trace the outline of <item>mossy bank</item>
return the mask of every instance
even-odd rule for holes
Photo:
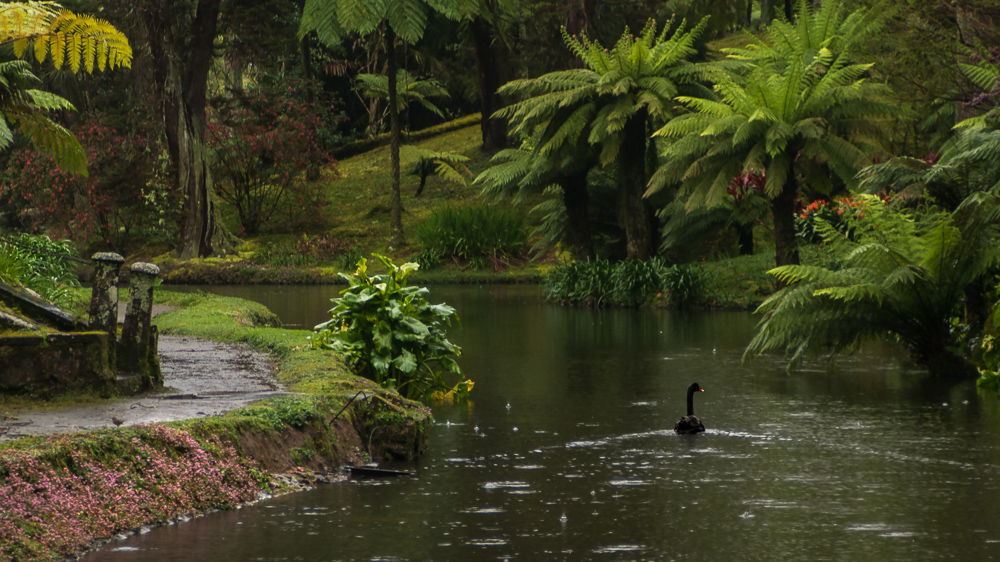
[[[10,441],[0,447],[0,559],[39,560],[69,558],[96,543],[139,528],[182,519],[211,509],[228,509],[286,489],[284,473],[328,474],[343,465],[383,459],[412,460],[424,450],[430,409],[375,387],[371,382],[349,374],[336,354],[309,348],[306,331],[282,329],[275,315],[257,303],[211,295],[166,294],[158,299],[177,308],[155,319],[162,333],[194,336],[225,342],[242,342],[271,354],[278,367],[277,377],[289,394],[253,404],[221,416]]]

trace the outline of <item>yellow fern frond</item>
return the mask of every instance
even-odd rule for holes
[[[42,35],[48,27],[49,21],[58,14],[59,6],[51,2],[27,2],[25,3],[0,3],[0,43],[14,41],[25,38]],[[14,48],[16,56],[21,57],[28,45],[27,41],[15,42]]]
[[[22,4],[0,3],[0,44],[8,43],[12,45],[15,55],[21,58],[30,46],[35,57],[40,63],[50,57],[54,66],[59,69],[67,63],[73,72],[79,72],[81,67],[91,74],[96,66],[99,70],[131,65],[132,51],[124,34],[103,20],[73,13],[52,2],[28,2]]]

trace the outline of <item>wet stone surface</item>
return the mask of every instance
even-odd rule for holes
[[[125,426],[217,415],[265,398],[285,393],[274,379],[275,366],[268,356],[244,345],[220,343],[188,337],[161,335],[159,341],[160,360],[166,389],[161,391],[98,404],[41,410],[19,411],[10,419],[0,419],[0,442],[27,436],[114,427],[113,417]]]

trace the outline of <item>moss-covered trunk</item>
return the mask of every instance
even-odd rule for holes
[[[151,3],[142,7],[144,20],[156,82],[155,89],[160,99],[169,155],[178,191],[185,196],[180,245],[176,248],[178,256],[184,259],[232,253],[232,237],[217,220],[207,146],[205,142],[208,75],[213,59],[213,43],[215,39],[221,0],[199,0],[189,28],[184,25],[185,19],[177,20],[176,8],[166,3]]]
[[[391,27],[386,25],[387,61],[387,70],[390,119],[390,148],[391,170],[391,201],[390,246],[396,248],[405,245],[405,236],[402,221],[402,207],[400,189],[400,154],[399,156],[401,131],[397,97],[397,65],[395,49],[396,36]]]
[[[563,200],[567,215],[567,228],[566,239],[575,258],[579,260],[591,260],[596,257],[590,224],[589,213],[589,197],[586,171],[563,178],[560,182],[563,192]]]
[[[793,265],[799,265],[800,261],[794,224],[795,216],[795,202],[797,194],[797,183],[794,178],[794,170],[789,173],[789,178],[781,192],[771,200],[771,205],[773,220],[776,266]]]
[[[645,110],[639,110],[626,124],[623,132],[624,138],[620,149],[621,181],[621,217],[626,236],[627,259],[647,259],[653,254],[653,225],[651,221],[651,211],[648,203],[643,197],[646,187],[646,144],[649,137]]]

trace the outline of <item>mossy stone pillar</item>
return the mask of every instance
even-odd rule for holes
[[[109,333],[108,341],[113,343],[109,348],[109,365],[115,365],[114,344],[117,338],[118,305],[119,297],[118,290],[119,274],[125,259],[117,253],[102,252],[94,254],[91,258],[95,265],[95,272],[89,312],[89,325],[91,330]]]
[[[153,264],[139,262],[131,265],[130,299],[127,305],[125,320],[119,345],[117,363],[120,371],[150,376],[150,385],[154,385],[159,378],[159,370],[155,360],[155,354],[150,353],[149,347],[152,341],[151,334],[152,303],[155,280],[160,270]]]

